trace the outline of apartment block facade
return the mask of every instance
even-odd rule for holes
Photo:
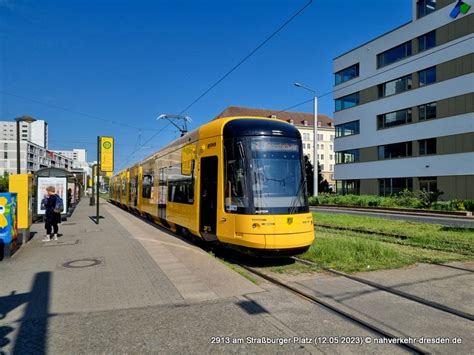
[[[87,162],[87,153],[86,149],[75,149],[71,150],[54,150],[54,152],[68,158],[72,160],[72,167],[75,169],[82,169],[86,170],[89,168],[89,164]]]
[[[29,141],[22,140],[20,143],[20,169],[21,173],[31,173],[43,168],[55,167],[70,170],[72,169],[73,160],[69,158],[48,150],[39,145]],[[17,172],[17,144],[16,140],[0,140],[0,176],[5,173],[12,174]]]
[[[458,1],[446,0],[413,0],[413,20],[334,59],[333,66],[335,77],[334,97],[335,103],[335,140],[336,160],[335,175],[338,193],[386,195],[395,194],[405,189],[434,191],[438,189],[443,192],[442,199],[474,199],[474,24],[473,9],[468,9],[471,1],[467,1],[462,13],[453,11]]]
[[[37,120],[31,123],[25,122],[20,122],[20,140],[29,141],[42,147],[48,150],[48,124],[43,120]],[[0,140],[16,140],[17,135],[16,128],[16,122],[12,120],[13,121],[0,121]]]

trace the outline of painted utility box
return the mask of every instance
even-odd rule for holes
[[[8,193],[0,193],[0,260],[5,256],[7,257],[16,251],[17,247],[17,193],[6,192]]]
[[[20,244],[26,243],[30,238],[30,228],[32,223],[34,208],[34,202],[33,198],[34,190],[34,178],[32,174],[12,174],[9,178],[9,192],[13,192],[17,193],[17,204],[18,226],[18,238],[17,243]]]

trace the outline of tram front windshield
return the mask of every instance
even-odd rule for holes
[[[308,207],[306,195],[306,188],[300,142],[297,138],[266,136],[258,136],[254,137],[242,137],[225,139],[225,178],[226,186],[225,203],[226,211],[245,214],[288,214],[308,212]]]

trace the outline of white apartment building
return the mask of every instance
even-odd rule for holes
[[[336,158],[335,176],[339,193],[390,195],[406,189],[414,190],[423,189],[430,191],[438,189],[443,192],[442,199],[474,199],[474,33],[474,14],[473,0],[464,0],[465,6],[455,9],[460,3],[453,0],[413,0],[413,20],[334,59],[335,85],[334,89],[336,138],[335,142]]]
[[[89,168],[89,164],[87,162],[87,153],[86,149],[75,149],[71,150],[54,150],[54,152],[70,159],[73,161],[72,165],[74,169],[82,169],[85,171]]]
[[[314,118],[312,113],[294,112],[233,106],[229,106],[215,118],[238,116],[257,116],[274,118],[286,121],[294,125],[300,131],[302,138],[303,150],[303,154],[309,158],[314,167],[313,133],[314,134],[313,124]],[[334,174],[335,159],[334,150],[334,144],[335,130],[333,124],[333,120],[327,116],[322,114],[318,114],[318,162],[321,166],[321,171],[324,179],[326,179],[333,191],[335,187]]]
[[[48,124],[43,120],[37,120],[30,123],[24,122],[20,122],[20,140],[32,142],[46,149],[48,148]],[[12,120],[13,121],[0,121],[0,140],[12,140],[16,141],[17,137],[16,126],[16,121]]]
[[[43,168],[56,167],[71,170],[72,168],[72,160],[66,157],[48,150],[39,145],[29,141],[22,140],[20,143],[20,163],[21,173],[31,173]],[[17,144],[16,140],[0,140],[0,168],[0,173],[1,175],[5,173],[11,174],[17,172]]]
[[[335,190],[334,172],[335,162],[334,146],[335,130],[330,121],[325,125],[321,124],[329,117],[322,115],[318,115],[318,135],[317,139],[318,143],[317,152],[318,150],[318,162],[321,167],[321,171],[324,179],[328,181],[330,187]],[[303,143],[303,154],[308,157],[311,163],[314,165],[314,159],[313,142],[314,134],[313,125],[311,121],[311,125],[307,124],[308,125],[295,124],[301,134]]]

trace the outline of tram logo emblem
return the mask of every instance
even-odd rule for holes
[[[457,17],[460,13],[464,14],[464,15],[468,13],[471,7],[470,5],[461,0],[458,0],[458,1],[455,6],[452,10],[450,14],[450,17],[454,18],[453,19],[457,18]]]
[[[108,149],[110,149],[112,146],[111,142],[107,141],[106,140],[103,144],[103,148]]]
[[[287,220],[287,224],[291,225],[293,222],[293,217],[288,217]]]

